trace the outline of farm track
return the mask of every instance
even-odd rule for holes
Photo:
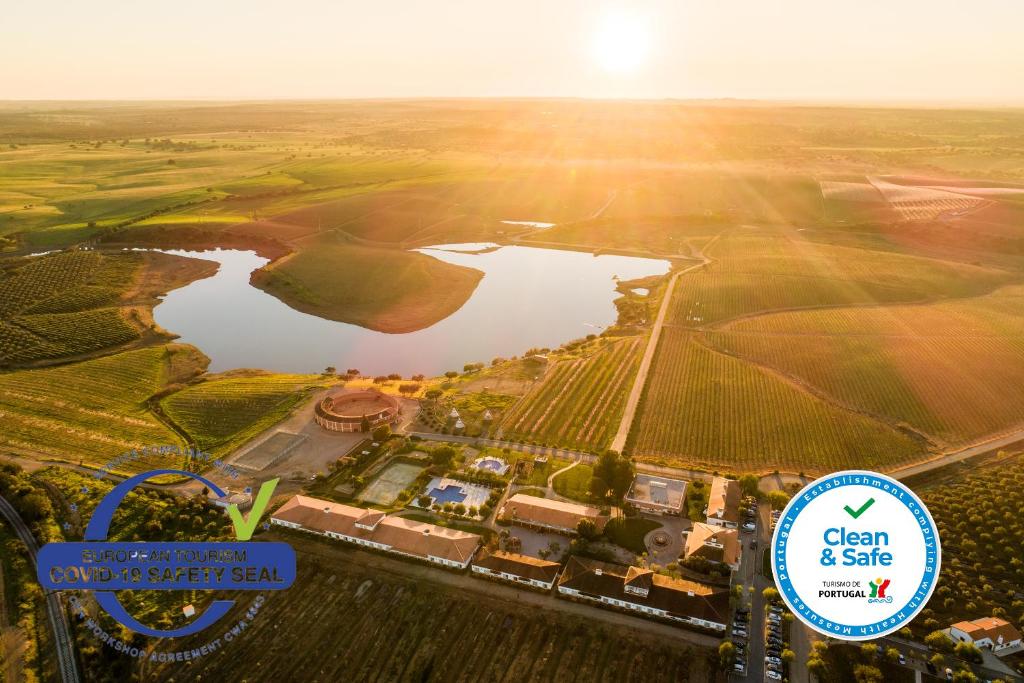
[[[647,381],[647,377],[656,351],[664,322],[670,307],[675,287],[680,277],[711,262],[710,258],[701,253],[702,262],[688,267],[674,274],[666,287],[658,314],[649,336],[648,343],[641,360],[634,383],[627,398],[623,415],[618,429],[612,440],[610,449],[621,453],[625,446]],[[705,246],[705,250],[710,249],[719,237],[715,236]]]
[[[54,645],[62,683],[78,683],[81,679],[74,648],[74,641],[71,636],[67,616],[57,591],[44,591],[48,618],[54,638]],[[5,517],[25,546],[34,569],[39,546],[30,530],[18,513],[4,497],[0,496],[0,514]]]

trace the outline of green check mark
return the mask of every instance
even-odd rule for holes
[[[853,518],[856,519],[875,503],[875,498],[869,498],[865,503],[856,510],[853,509],[849,506],[844,506],[844,510]]]
[[[246,541],[250,540],[258,524],[263,513],[269,504],[273,493],[280,478],[275,478],[262,484],[252,506],[247,520],[243,517],[237,505],[231,504],[228,509],[228,514],[235,529],[236,537],[239,541]]]

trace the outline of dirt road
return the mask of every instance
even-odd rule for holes
[[[679,278],[683,275],[709,263],[710,259],[702,255],[702,262],[676,272],[671,278],[667,286],[643,356],[633,385],[627,400],[624,412],[617,432],[611,444],[610,448],[621,453],[626,443],[650,369],[667,313],[671,303],[673,292]]]

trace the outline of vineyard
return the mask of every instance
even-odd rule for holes
[[[677,288],[670,317],[671,322],[692,327],[701,326],[739,316],[786,308],[918,301],[943,297],[984,294],[1011,280],[1011,276],[1003,271],[885,252],[815,243],[787,235],[753,230],[726,234],[709,249],[715,261],[685,277]]]
[[[614,435],[625,404],[626,397],[636,374],[644,339],[629,338],[621,340],[604,342],[590,355],[556,361],[541,383],[536,386],[515,406],[507,412],[502,422],[503,438],[571,448],[597,450],[607,447]]]
[[[986,203],[985,199],[970,196],[932,187],[921,187],[895,184],[878,178],[868,178],[871,183],[899,215],[903,220],[931,220],[945,213],[963,212],[980,206]]]
[[[0,433],[0,446],[10,452],[96,466],[122,453],[145,446],[184,445],[181,438],[148,411],[144,401],[169,384],[189,378],[205,366],[206,360],[193,346],[168,345],[126,352],[72,365],[45,369],[16,371],[0,375],[0,417],[4,425]],[[145,470],[150,463],[144,457],[125,466],[127,472]]]
[[[162,410],[179,426],[187,431],[201,449],[216,454],[225,454],[287,416],[293,408],[309,396],[314,387],[320,386],[317,376],[258,374],[252,376],[213,379],[190,386],[161,400]]]
[[[1024,603],[1019,590],[1024,583],[1024,565],[1019,552],[1024,542],[1024,523],[1019,512],[1024,508],[1024,457],[1019,456],[1002,458],[985,466],[967,465],[959,466],[956,473],[942,478],[919,492],[935,520],[942,542],[942,569],[936,591],[914,626],[925,633],[957,621],[985,616],[1001,616],[1020,628],[1024,623]]]
[[[853,467],[886,468],[926,456],[925,445],[893,429],[861,415],[841,410],[774,376],[737,359],[705,347],[686,329],[665,327],[628,445],[637,459],[729,471],[761,471],[781,468],[814,473]]]
[[[708,335],[713,344],[739,356],[770,367],[821,391],[845,405],[912,427],[955,444],[1019,426],[1024,407],[1024,288],[1005,288],[987,297],[923,306],[883,307],[783,313],[742,320]]]
[[[495,587],[483,583],[486,593],[383,572],[325,553],[324,557],[299,550],[297,583],[287,591],[268,594],[250,630],[225,645],[223,652],[198,659],[187,670],[188,680],[215,680],[227,683],[253,680],[253,672],[259,672],[259,680],[402,682],[423,683],[438,681],[550,682],[573,681],[643,681],[661,683],[710,680],[707,653],[670,639],[644,636],[621,626],[611,628],[589,619],[522,605],[495,596]],[[146,680],[184,681],[180,664],[148,669]],[[199,647],[204,635],[160,646],[164,649]],[[250,602],[242,600],[243,604],[224,620],[231,624]],[[314,543],[300,539],[305,547]]]
[[[65,357],[119,346],[139,338],[139,330],[126,318],[123,309],[110,307],[118,302],[122,292],[132,284],[143,259],[137,254],[106,256],[87,251],[71,251],[32,259],[24,265],[7,268],[0,277],[0,366]]]

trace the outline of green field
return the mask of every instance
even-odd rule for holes
[[[1018,426],[1024,403],[1024,313],[1021,287],[1011,287],[988,296],[924,306],[880,307],[776,314],[738,322],[708,336],[715,345],[790,376],[840,402],[864,412],[910,426],[942,442],[961,443]]]
[[[667,327],[663,332],[641,404],[627,447],[639,459],[727,471],[770,471],[775,468],[816,473],[852,467],[885,467],[926,457],[926,446],[891,427],[855,413],[837,408],[774,375],[735,358],[710,349],[696,340],[693,333],[679,327]]]
[[[590,465],[578,464],[554,477],[552,483],[554,491],[561,496],[583,502],[588,502],[592,499],[589,489],[590,482],[593,477],[593,469]]]
[[[221,378],[215,377],[183,389],[161,400],[159,405],[173,423],[187,432],[201,449],[215,455],[225,455],[290,414],[294,408],[309,398],[314,388],[324,386],[324,378],[313,376],[252,373],[246,376]]]
[[[479,271],[446,263],[420,253],[366,247],[328,238],[256,274],[255,283],[297,309],[323,317],[390,333],[410,332],[430,326],[458,310],[474,291],[482,275]]]
[[[0,363],[11,369],[88,358],[168,341],[148,317],[154,295],[189,279],[153,274],[153,256],[82,250],[23,260],[20,255],[43,247],[224,246],[256,249],[274,260],[253,281],[298,310],[391,333],[422,329],[459,309],[480,281],[480,274],[408,250],[429,243],[495,241],[674,256],[674,268],[709,262],[680,278],[628,446],[643,458],[729,470],[894,465],[1020,426],[1022,347],[1016,286],[1024,281],[1024,204],[1016,194],[984,194],[984,189],[1020,189],[1021,111],[764,106],[655,102],[445,100],[441,101],[36,105],[0,108],[0,250],[14,255],[0,263]],[[502,396],[490,434],[542,445],[601,450],[611,442],[636,370],[657,296],[648,302],[628,301],[622,325],[597,341],[551,353],[550,368],[519,358],[453,379],[423,382],[446,390],[437,406],[455,402],[474,415],[485,393]],[[275,389],[243,386],[222,396],[199,384],[160,403],[171,421],[202,444],[228,451],[287,412],[289,402]],[[25,442],[28,420],[21,411],[7,440]],[[534,230],[505,221],[549,221],[551,229]],[[250,399],[252,410],[224,410]],[[0,383],[15,381],[21,371],[0,375]]]
[[[146,400],[169,385],[189,378],[206,366],[206,359],[192,346],[169,345],[127,352],[72,365],[0,374],[0,411],[3,415],[4,428],[0,433],[0,444],[9,452],[34,457],[98,466],[124,452],[148,446],[171,445],[185,446],[184,439],[148,411]],[[128,471],[140,471],[153,462],[141,458],[126,466]]]

